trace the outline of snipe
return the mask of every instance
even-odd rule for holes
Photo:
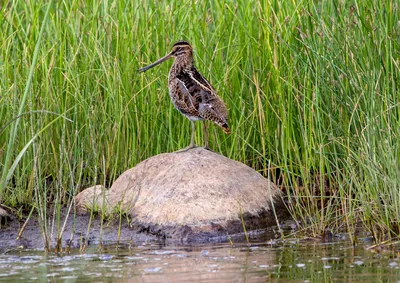
[[[212,121],[223,129],[226,134],[230,134],[230,129],[227,123],[227,119],[228,113],[225,105],[221,98],[219,98],[211,84],[195,69],[193,62],[193,50],[190,44],[185,41],[179,41],[174,44],[170,53],[150,65],[138,70],[143,72],[171,58],[175,58],[174,62],[169,73],[168,87],[171,99],[176,109],[178,110],[191,121],[192,128],[191,141],[189,148],[195,146],[194,141],[194,136],[195,128],[194,121],[199,120],[203,120],[203,126],[205,142],[205,148],[208,148],[208,137],[206,120]]]

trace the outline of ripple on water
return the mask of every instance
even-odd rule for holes
[[[157,255],[168,255],[176,253],[176,251],[174,250],[154,250],[152,253],[152,254]]]
[[[13,266],[12,269],[15,270],[28,270],[32,268],[28,265],[19,265],[17,266]]]
[[[62,276],[61,279],[68,280],[74,279],[78,279],[80,277],[76,276]]]
[[[128,256],[124,258],[127,260],[136,260],[134,261],[138,260],[142,260],[145,258],[141,256]]]
[[[184,258],[189,257],[185,254],[173,254],[172,257]]]
[[[149,267],[151,268],[146,268],[145,267],[144,272],[149,273],[156,273],[161,271],[162,269],[162,267]]]
[[[36,256],[32,255],[34,256],[24,256],[17,258],[17,260],[19,259],[20,261],[27,262],[27,261],[30,262],[34,262],[32,261],[36,262],[43,259],[43,257],[41,256]]]
[[[61,268],[60,271],[67,272],[71,272],[77,270],[78,270],[78,268],[68,267],[63,267],[65,268]]]
[[[100,260],[105,261],[109,261],[113,259],[114,257],[113,255],[105,254],[103,256],[102,254],[99,258]]]
[[[97,278],[102,276],[102,274],[97,272],[84,272],[83,274],[88,277],[91,278]]]
[[[336,260],[340,260],[340,258],[338,257],[322,257],[321,260],[325,261]]]
[[[205,256],[209,255],[209,251],[207,250],[202,250],[200,254],[203,256]]]

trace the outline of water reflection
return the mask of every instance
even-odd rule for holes
[[[81,254],[77,251],[67,255],[47,255],[40,251],[16,251],[0,255],[0,281],[64,281],[68,282],[95,281],[164,282],[258,282],[273,281],[283,279],[290,281],[309,282],[330,282],[334,280],[341,282],[346,282],[366,280],[373,282],[382,281],[396,281],[400,279],[399,264],[399,258],[390,254],[377,254],[369,252],[361,245],[354,248],[347,242],[315,243],[299,243],[295,241],[287,241],[268,244],[237,245],[233,247],[228,244],[220,245],[183,247],[179,246],[162,246],[155,244],[145,244],[129,249],[116,249],[114,245],[110,245],[101,253],[94,247],[90,247],[85,254]]]

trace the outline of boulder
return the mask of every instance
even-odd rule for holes
[[[143,230],[167,237],[175,238],[186,241],[192,241],[199,237],[203,239],[220,234],[235,233],[243,231],[243,225],[248,229],[264,228],[276,224],[275,216],[280,216],[285,209],[281,197],[281,192],[274,184],[250,167],[203,148],[197,148],[162,154],[150,158],[123,173],[113,184],[106,194],[107,205],[98,203],[96,207],[103,207],[109,212],[116,208],[133,216],[134,223]],[[96,200],[102,199],[99,195],[99,188],[92,188],[90,193],[86,195],[86,206]]]

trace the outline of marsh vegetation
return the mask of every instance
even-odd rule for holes
[[[189,41],[194,47],[196,68],[209,79],[228,106],[232,134],[227,136],[214,126],[210,126],[210,147],[221,154],[251,166],[276,183],[287,195],[287,205],[300,230],[314,236],[329,231],[345,230],[352,236],[357,224],[362,223],[378,241],[400,235],[400,116],[399,63],[400,9],[398,1],[274,1],[27,1],[11,0],[0,3],[0,172],[0,202],[20,212],[36,211],[46,231],[46,216],[50,210],[54,213],[58,231],[62,232],[61,207],[74,207],[73,198],[80,189],[97,184],[108,186],[124,171],[151,156],[184,148],[190,139],[190,123],[175,110],[168,96],[167,79],[170,64],[163,64],[141,76],[137,69],[167,54],[174,42],[181,39]],[[196,141],[202,140],[201,131],[197,131]]]

